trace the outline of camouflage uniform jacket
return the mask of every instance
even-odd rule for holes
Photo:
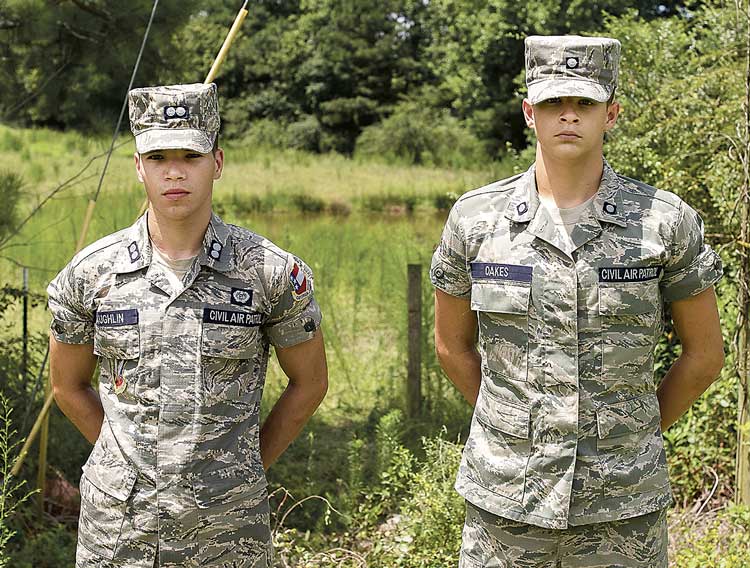
[[[671,495],[662,437],[654,371],[654,348],[663,330],[665,305],[705,290],[722,277],[721,260],[703,241],[702,223],[696,212],[674,195],[617,175],[605,161],[602,181],[590,208],[583,213],[571,236],[575,248],[569,257],[552,220],[538,199],[534,166],[523,174],[466,193],[454,204],[432,263],[431,280],[439,290],[470,301],[478,319],[482,374],[479,394],[456,485],[458,492],[476,506],[503,517],[548,528],[604,522],[645,514],[669,506]]]
[[[322,321],[318,306],[312,295],[312,274],[301,261],[253,232],[225,223],[213,214],[203,241],[203,248],[183,280],[184,290],[174,290],[159,263],[151,263],[152,253],[145,214],[131,227],[101,239],[80,252],[51,283],[48,289],[54,338],[63,343],[92,344],[100,363],[99,393],[105,416],[99,437],[84,468],[83,482],[105,493],[112,509],[108,515],[88,523],[82,512],[79,543],[115,562],[129,537],[149,541],[146,535],[121,534],[125,504],[135,487],[147,488],[136,493],[149,498],[127,510],[141,517],[134,525],[157,531],[160,565],[187,566],[204,530],[223,519],[211,519],[211,508],[244,498],[255,498],[267,485],[259,451],[259,411],[269,354],[269,344],[285,348],[309,339]],[[201,526],[180,526],[180,520],[200,509]],[[151,567],[156,546],[143,546],[151,558]]]

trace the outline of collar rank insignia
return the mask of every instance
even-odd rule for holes
[[[215,260],[220,260],[223,248],[223,247],[219,241],[213,240],[209,248],[208,255]]]
[[[127,246],[130,258],[132,264],[136,262],[141,258],[139,247],[135,241],[130,243],[128,247]]]

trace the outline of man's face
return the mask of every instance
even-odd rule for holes
[[[561,159],[576,160],[602,153],[603,134],[614,126],[619,112],[619,104],[615,102],[611,104],[597,102],[584,97],[562,97],[547,99],[532,106],[527,100],[523,100],[523,108],[527,126],[534,129],[539,144],[545,156]]]
[[[220,178],[223,166],[223,152],[220,148],[214,153],[203,154],[192,150],[181,149],[160,150],[134,155],[138,180],[143,182],[152,208],[166,218],[177,221],[183,221],[204,216],[211,208],[213,181]]]

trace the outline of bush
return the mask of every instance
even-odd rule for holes
[[[75,558],[76,544],[76,532],[68,528],[63,524],[57,524],[25,539],[22,547],[12,555],[13,568],[63,568],[72,567]]]
[[[457,168],[469,168],[489,162],[489,158],[481,142],[465,127],[447,111],[430,109],[411,102],[400,104],[389,117],[378,123],[365,128],[357,140],[355,153],[357,157],[413,164],[419,164]]]
[[[318,152],[320,149],[320,145],[322,129],[320,123],[316,117],[310,115],[306,115],[298,121],[289,124],[285,133],[284,147],[311,152]]]

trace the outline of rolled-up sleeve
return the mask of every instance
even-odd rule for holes
[[[466,244],[465,236],[461,224],[460,200],[452,208],[442,234],[440,243],[433,255],[430,272],[430,278],[433,286],[450,295],[462,298],[469,298],[471,291],[471,280],[467,267]]]
[[[50,328],[53,337],[59,342],[71,344],[84,344],[93,343],[95,308],[86,299],[84,278],[76,275],[75,266],[71,262],[54,278],[47,288],[49,309],[52,315],[52,322]]]
[[[704,242],[704,232],[702,220],[696,211],[683,202],[680,202],[680,213],[673,234],[673,238],[670,248],[670,257],[665,267],[665,272],[660,284],[663,298],[665,302],[669,303],[695,295],[707,289],[720,280],[723,274],[722,262],[718,254]]]
[[[320,309],[314,297],[313,282],[313,273],[303,261],[289,254],[284,269],[274,283],[273,298],[273,306],[269,317],[264,327],[265,332],[272,345],[279,347],[289,347],[311,339],[321,323],[322,317]]]

